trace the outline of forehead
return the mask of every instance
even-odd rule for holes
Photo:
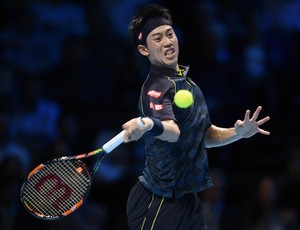
[[[163,25],[159,26],[152,30],[149,34],[151,36],[156,35],[154,34],[164,33],[169,30],[172,30],[172,26],[168,25]]]

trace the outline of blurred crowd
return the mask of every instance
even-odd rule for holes
[[[48,230],[89,229],[117,230],[126,229],[125,205],[128,193],[143,168],[144,158],[142,141],[119,146],[103,163],[97,174],[87,203],[71,216],[59,221],[45,221],[34,218],[24,210],[20,201],[19,193],[22,182],[31,169],[42,162],[65,155],[74,155],[98,148],[120,131],[123,122],[137,115],[137,103],[140,87],[148,71],[148,62],[139,55],[127,32],[128,23],[142,5],[149,3],[158,3],[170,8],[173,16],[174,28],[180,41],[180,64],[191,66],[190,75],[203,91],[206,97],[213,123],[220,126],[232,126],[236,119],[243,119],[245,109],[255,110],[258,105],[263,105],[263,116],[270,115],[271,119],[264,128],[271,131],[271,136],[266,137],[258,135],[222,148],[209,149],[208,153],[215,187],[198,194],[203,198],[209,230],[235,229],[242,230],[293,230],[299,228],[300,204],[298,197],[300,190],[300,146],[299,141],[300,89],[297,83],[300,72],[300,0],[188,0],[182,1],[154,0],[2,0],[0,6],[0,230],[17,230],[32,226]]]

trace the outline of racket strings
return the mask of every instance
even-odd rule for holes
[[[29,178],[23,189],[23,199],[27,208],[40,217],[45,218],[60,216],[66,212],[74,208],[77,203],[81,201],[91,184],[90,175],[83,162],[76,160],[63,160],[61,161],[57,160],[49,164],[48,164]]]

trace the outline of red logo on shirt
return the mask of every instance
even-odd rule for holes
[[[148,91],[147,95],[154,98],[159,98],[162,94],[162,92],[160,92],[153,90],[149,90],[151,91]]]
[[[152,102],[150,102],[149,105],[150,109],[155,110],[162,110],[163,109],[163,105],[161,104],[155,104]]]

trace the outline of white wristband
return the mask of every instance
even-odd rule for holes
[[[137,121],[139,127],[141,128],[145,128],[145,123],[142,119],[142,117],[139,117]],[[152,126],[146,131],[149,131],[153,128],[154,124],[150,125]]]
[[[139,117],[137,121],[138,125],[140,128],[144,128],[145,126],[145,124],[141,117]]]

